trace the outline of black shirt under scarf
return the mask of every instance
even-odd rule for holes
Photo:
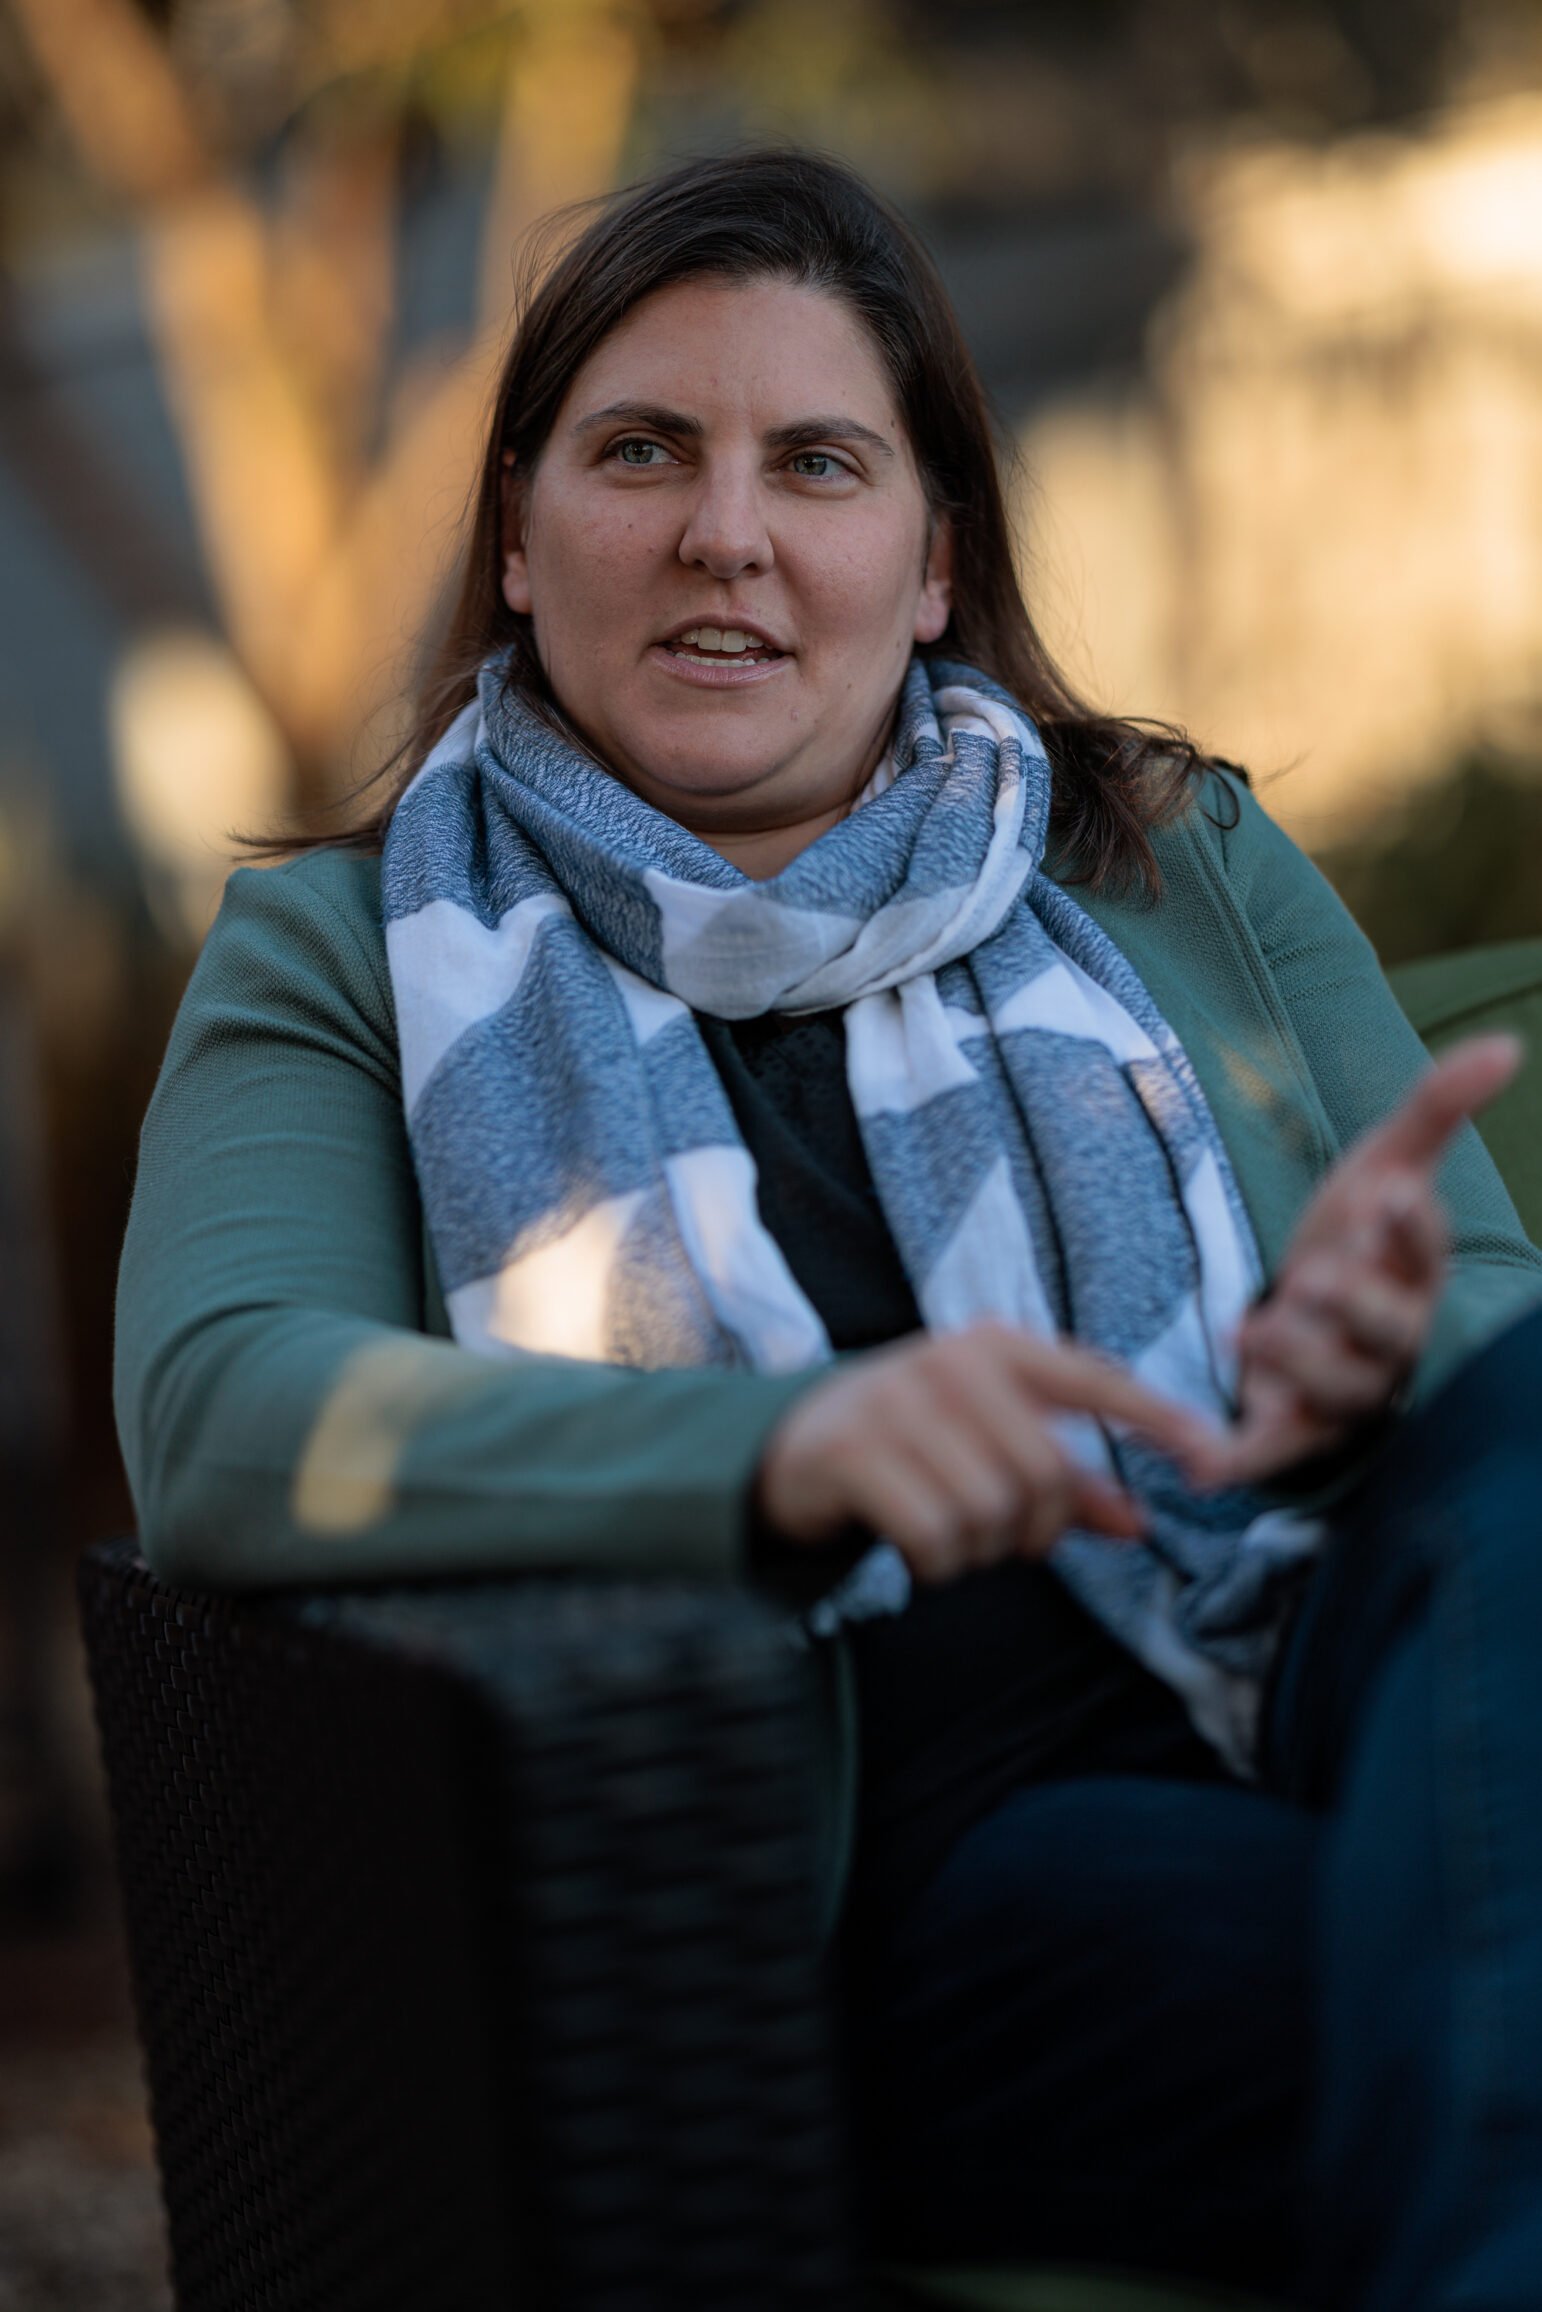
[[[1022,1784],[1104,1772],[1224,1780],[1226,1769],[1194,1732],[1179,1699],[1097,1624],[1043,1564],[1010,1561],[939,1586],[917,1586],[906,1611],[849,1625],[859,1704],[862,1779],[852,1913],[882,1915],[918,1892],[966,1830]],[[838,1351],[867,1349],[921,1328],[919,1310],[877,1197],[846,1078],[843,1014],[837,1010],[727,1022],[697,1014],[697,1022],[757,1169],[759,1214]]]

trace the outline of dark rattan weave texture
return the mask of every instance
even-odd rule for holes
[[[485,2312],[498,2305],[604,2312],[846,2304],[851,2284],[840,2220],[843,2179],[812,1901],[804,1668],[771,1615],[744,1596],[657,1586],[495,1583],[254,1601],[195,1597],[160,1586],[124,1544],[86,1559],[81,1590],[182,2312]]]

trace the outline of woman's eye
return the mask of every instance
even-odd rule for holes
[[[667,462],[668,453],[659,444],[640,437],[629,437],[614,444],[610,453],[618,462],[635,467],[644,467],[659,462]]]

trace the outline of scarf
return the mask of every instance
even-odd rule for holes
[[[1102,1351],[1155,1391],[1219,1420],[1232,1410],[1234,1330],[1261,1278],[1256,1244],[1227,1156],[1188,1057],[1125,956],[1043,867],[1052,773],[1038,732],[1007,693],[970,667],[918,659],[907,672],[889,752],[850,813],[772,878],[756,882],[635,794],[530,709],[497,655],[397,806],[383,850],[383,903],[410,1143],[455,1339],[487,1356],[554,1354],[646,1367],[705,1365],[785,1373],[831,1357],[827,1333],[758,1215],[755,1168],[693,1018],[843,1008],[848,1082],[878,1196],[928,1330],[950,1330],[987,1315]],[[1141,1544],[1069,1532],[1049,1562],[1097,1619],[1181,1695],[1197,1728],[1242,1772],[1252,1763],[1259,1695],[1288,1597],[1321,1530],[1239,1491],[1199,1497],[1156,1448],[1078,1417],[1055,1424],[1069,1450],[1141,1499],[1150,1524]],[[810,1618],[816,1634],[908,1601],[909,1569],[880,1541]]]

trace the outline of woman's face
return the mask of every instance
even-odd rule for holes
[[[556,699],[599,757],[645,799],[713,842],[752,872],[771,872],[814,834],[840,816],[880,756],[913,644],[938,639],[950,613],[947,529],[931,524],[914,456],[879,357],[864,329],[832,295],[783,282],[697,278],[654,293],[606,338],[575,377],[530,482],[511,474],[506,509],[504,599],[532,619],[536,646]]]

